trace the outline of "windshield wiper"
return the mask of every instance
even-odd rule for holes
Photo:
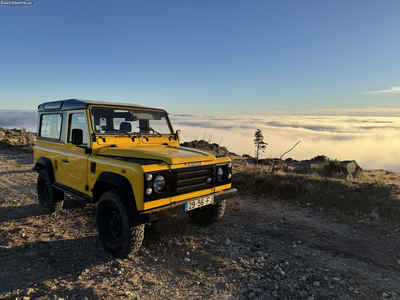
[[[152,133],[155,133],[159,135],[161,138],[162,136],[162,134],[161,134],[153,129],[154,128],[148,127],[142,127],[138,126],[137,128],[139,128],[141,130],[150,130],[154,132]]]
[[[107,132],[112,132],[112,131],[124,133],[128,135],[129,135],[130,139],[132,137],[131,133],[124,131],[123,131],[119,129],[110,129],[109,129],[106,128],[101,130],[105,130]]]

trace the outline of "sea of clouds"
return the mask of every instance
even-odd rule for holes
[[[349,160],[356,160],[363,169],[382,169],[400,172],[400,118],[395,117],[331,116],[257,116],[235,115],[226,116],[218,115],[170,115],[175,130],[181,129],[183,141],[187,141],[203,139],[213,143],[217,143],[240,155],[245,154],[255,155],[254,134],[257,129],[262,130],[264,141],[268,143],[267,149],[261,156],[262,158],[279,157],[293,146],[300,139],[301,143],[283,158],[291,157],[298,160],[311,158],[317,155],[326,155],[332,159]],[[24,126],[27,130],[36,132],[37,111],[5,110],[0,110],[0,127],[19,129]]]
[[[29,131],[36,132],[37,116],[37,111],[27,110],[0,110],[0,127],[4,128],[13,129],[20,129],[23,127]]]
[[[257,129],[263,130],[264,140],[269,146],[261,157],[266,158],[273,157],[279,157],[293,146],[298,140],[302,142],[283,158],[291,157],[298,160],[311,158],[317,155],[326,155],[332,159],[349,160],[356,160],[360,166],[366,169],[382,169],[400,172],[400,119],[396,117],[309,116],[250,116],[240,115],[236,116],[186,115],[171,115],[175,129],[181,129],[183,140],[188,141],[195,139],[205,139],[226,146],[229,150],[238,154],[247,154],[254,155],[255,151],[254,140],[254,134]]]

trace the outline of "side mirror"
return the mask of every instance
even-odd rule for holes
[[[181,140],[181,130],[177,130],[175,135],[177,140],[178,140],[179,143]]]
[[[72,129],[72,144],[75,145],[81,145],[83,142],[83,130],[81,129]]]

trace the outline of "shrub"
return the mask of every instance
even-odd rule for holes
[[[326,176],[333,176],[341,173],[340,161],[336,159],[335,160],[331,160],[324,165],[324,171]]]
[[[323,162],[328,162],[330,160],[329,157],[328,157],[324,155],[318,155],[314,157],[313,160]]]

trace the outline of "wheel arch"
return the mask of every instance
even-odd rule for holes
[[[49,175],[51,180],[54,184],[55,180],[55,178],[53,165],[51,160],[49,158],[45,157],[40,157],[36,162],[34,170],[35,170],[39,173],[42,169],[46,169]]]
[[[131,204],[133,208],[137,211],[137,208],[134,193],[131,184],[127,178],[119,174],[114,173],[110,172],[102,172],[99,176],[93,188],[93,202],[98,202],[102,194],[110,190],[118,188],[122,191],[128,204]]]

